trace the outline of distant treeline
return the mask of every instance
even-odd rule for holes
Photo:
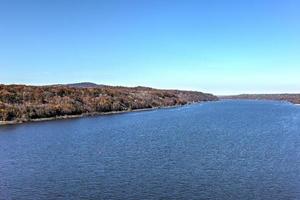
[[[242,94],[240,95],[224,96],[220,96],[220,98],[225,99],[248,99],[265,100],[272,100],[283,101],[287,101],[296,104],[300,104],[300,94]]]
[[[149,108],[169,106],[182,105],[193,102],[217,100],[218,99],[214,95],[191,91],[167,90],[161,90],[143,87],[136,87],[132,88],[122,87],[103,86],[93,87],[82,87],[61,85],[53,86],[36,86],[14,85],[0,85],[0,121],[28,121],[34,119],[48,118],[72,115],[78,115],[92,113],[101,113],[115,111],[122,111]]]

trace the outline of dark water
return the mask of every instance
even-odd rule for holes
[[[285,103],[266,101],[222,101],[213,103],[201,104],[172,109],[164,109],[153,111],[67,120],[33,123],[0,127],[0,199],[73,199],[210,199],[280,199],[284,200],[293,199],[300,199],[300,107]]]

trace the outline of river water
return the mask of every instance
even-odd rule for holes
[[[73,199],[221,199],[261,199],[266,200],[285,199],[300,199],[300,107],[287,103],[268,101],[232,101],[231,100],[191,105],[175,108],[102,116],[4,126],[0,127],[0,198],[5,200],[14,199],[18,200],[37,199],[44,200]]]

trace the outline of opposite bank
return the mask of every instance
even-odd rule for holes
[[[143,109],[147,109],[182,105],[195,102],[212,101],[218,100],[217,97],[211,94],[193,91],[169,90],[162,90],[144,87],[119,87],[99,85],[89,86],[84,86],[79,84],[71,85],[39,86],[13,85],[0,85],[0,124],[19,123],[29,121],[36,121],[46,119],[66,118],[83,116],[103,113],[120,112]]]
[[[285,101],[295,104],[300,104],[300,94],[243,94],[239,95],[223,96],[219,96],[220,99],[240,99],[265,100]]]

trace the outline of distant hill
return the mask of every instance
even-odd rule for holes
[[[48,118],[54,118],[78,115],[96,114],[109,112],[122,111],[126,111],[149,108],[153,108],[169,106],[183,105],[188,103],[197,102],[219,100],[216,96],[205,93],[193,91],[169,90],[162,90],[146,87],[131,87],[98,85],[93,83],[84,82],[86,83],[79,83],[63,85],[41,86],[11,85],[0,85],[0,121],[5,122],[20,122]]]
[[[101,87],[105,85],[100,85],[90,82],[83,82],[79,83],[67,84],[66,86],[74,87],[83,88],[88,88]]]
[[[102,85],[90,82],[82,82],[78,83],[74,83],[66,84],[62,84],[48,85],[51,86],[65,86],[79,88],[94,88],[99,87],[103,87],[106,85]]]
[[[100,84],[98,84],[90,82],[80,82],[78,83],[63,84],[49,85],[52,86],[64,86],[78,88],[105,88],[103,87],[112,88],[129,88],[141,90],[150,90],[154,88],[142,86],[131,87],[117,86],[111,86]]]
[[[240,95],[220,96],[219,97],[219,98],[226,99],[247,99],[264,100],[272,100],[283,101],[287,101],[296,104],[300,104],[300,94],[242,94]]]

